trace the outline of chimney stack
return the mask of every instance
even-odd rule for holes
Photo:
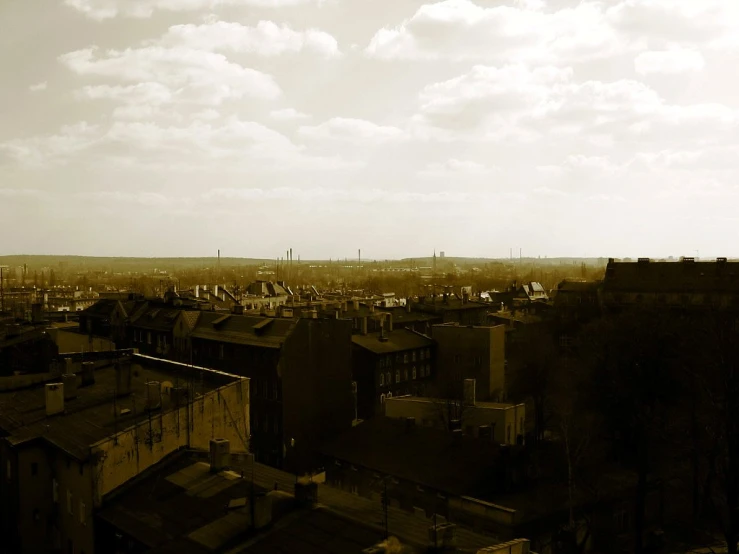
[[[366,316],[361,318],[361,334],[363,335],[367,335],[368,329],[368,317]]]
[[[220,438],[210,439],[210,471],[213,473],[217,473],[227,469],[230,465],[230,443],[228,440]]]
[[[199,298],[199,294],[200,286],[198,285],[195,286],[194,294],[195,298]]]
[[[353,307],[354,311],[358,311],[359,309],[360,304],[358,299],[353,299]]]
[[[45,387],[45,403],[46,415],[49,416],[64,412],[64,383],[48,383]]]

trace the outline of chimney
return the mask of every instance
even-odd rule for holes
[[[381,316],[380,325],[380,335],[379,340],[382,341],[386,341],[387,339],[385,329],[385,324],[384,317]]]
[[[368,331],[368,317],[366,316],[361,318],[361,334],[366,336]]]
[[[406,432],[409,432],[413,430],[415,426],[415,418],[413,417],[406,417],[405,420],[405,428]]]
[[[161,407],[161,387],[160,382],[156,381],[151,381],[146,383],[146,407],[147,411],[152,411],[157,409]]]
[[[213,473],[217,473],[227,469],[230,465],[230,443],[228,440],[220,438],[210,439],[210,471]]]
[[[348,310],[348,305],[347,301],[343,301],[341,304],[341,308],[342,312],[347,312]]]
[[[80,387],[90,386],[95,384],[95,377],[94,370],[95,366],[94,362],[83,362],[81,370],[81,378]]]
[[[195,298],[199,298],[199,294],[200,286],[198,285],[195,286],[195,290],[194,292]]]
[[[219,285],[215,285],[214,288],[214,295],[217,297],[219,297]]]
[[[393,329],[393,317],[392,313],[388,313],[387,315],[388,329],[388,333],[392,333]]]
[[[132,365],[130,360],[126,360],[115,364],[116,378],[116,397],[118,398],[130,395],[131,393],[132,377]]]
[[[466,406],[475,407],[475,397],[476,379],[464,379],[464,405]]]
[[[374,313],[375,311],[375,309],[374,302],[370,302],[369,307],[370,309],[370,313]]]
[[[45,387],[45,401],[46,415],[49,416],[64,412],[64,383],[48,383]]]
[[[73,399],[77,397],[77,377],[74,373],[62,375],[63,389],[63,394],[65,401]]]
[[[354,311],[358,311],[359,309],[360,304],[358,299],[354,299],[353,302],[353,307]]]

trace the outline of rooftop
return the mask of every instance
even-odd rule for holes
[[[246,315],[225,314],[216,312],[202,312],[191,335],[194,338],[232,343],[270,348],[280,348],[294,328],[295,323],[292,319],[280,318],[269,318]]]
[[[489,309],[487,304],[483,302],[466,301],[453,296],[444,301],[443,297],[437,296],[435,300],[430,297],[426,297],[422,302],[419,297],[419,302],[413,303],[413,308],[421,311],[435,313],[442,313],[446,311],[473,310],[485,310]]]
[[[382,417],[377,417],[362,423],[340,435],[337,439],[326,444],[321,450],[323,454],[358,467],[362,467],[450,494],[477,496],[495,488],[495,471],[500,461],[501,448],[493,442],[466,437],[458,437],[446,431],[417,425],[407,430],[405,420]]]
[[[402,402],[417,403],[441,405],[445,403],[445,400],[436,398],[413,396],[408,395],[406,396],[397,396],[386,399],[386,402]],[[523,405],[524,404],[500,403],[481,401],[476,401],[474,407],[474,408],[485,409],[508,409]]]
[[[244,534],[249,532],[250,514],[247,508],[251,492],[251,482],[232,470],[212,474],[208,463],[200,462],[188,455],[180,454],[158,465],[155,470],[114,497],[98,516],[124,533],[157,552],[173,552],[198,554],[216,551],[242,538]],[[232,500],[241,507],[234,509],[227,509]],[[259,494],[265,491],[256,485],[255,490]]]
[[[76,398],[65,400],[65,412],[50,416],[46,416],[45,384],[41,383],[25,389],[0,392],[0,430],[7,432],[13,445],[36,439],[44,439],[81,461],[87,460],[90,452],[90,446],[133,425],[145,416],[146,382],[157,381],[164,385],[185,384],[190,373],[197,375],[195,391],[204,394],[241,378],[219,372],[138,355],[117,360],[124,364],[128,358],[132,363],[131,395],[114,399],[117,410],[130,410],[116,418],[112,409],[116,388],[116,370],[110,361],[97,362],[107,364],[94,370],[95,384],[78,388]],[[169,411],[174,406],[168,395],[162,395],[162,411]],[[55,377],[46,382],[61,382],[61,377]],[[78,386],[81,378],[77,375]]]
[[[391,332],[386,332],[384,336],[388,339],[384,341],[380,340],[380,333],[375,333],[364,335],[353,335],[352,340],[353,344],[376,354],[382,354],[424,348],[432,346],[435,342],[430,338],[406,329],[395,329]]]
[[[615,262],[609,261],[603,283],[604,290],[613,292],[622,291],[626,292],[635,291],[643,292],[684,293],[704,291],[719,292],[739,292],[739,262],[727,261],[697,262],[693,261],[671,262],[657,262],[645,259],[637,262]]]

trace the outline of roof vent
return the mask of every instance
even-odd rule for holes
[[[684,263],[691,263],[695,262],[695,258],[691,257],[683,257],[681,261]]]
[[[638,258],[638,263],[648,263],[650,262],[650,258]]]
[[[717,263],[725,263],[727,262],[727,258],[725,257],[719,257],[716,259]]]

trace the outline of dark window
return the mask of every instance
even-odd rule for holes
[[[35,476],[38,474],[38,464],[34,462],[35,463],[31,463],[31,473],[34,477]]]

